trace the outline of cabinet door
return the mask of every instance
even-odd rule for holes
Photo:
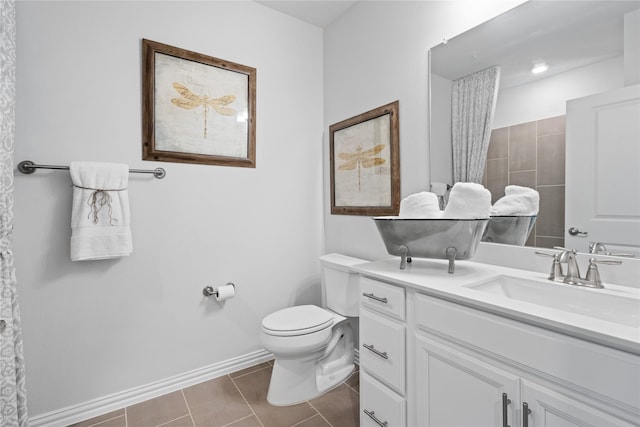
[[[522,399],[523,405],[520,409],[523,417],[522,426],[535,427],[562,427],[577,426],[584,427],[588,426],[597,427],[621,427],[634,425],[613,416],[604,412],[543,387],[530,381],[522,379]],[[530,412],[525,414],[526,406]]]
[[[418,425],[425,427],[494,426],[516,426],[516,412],[519,400],[519,378],[496,367],[422,336],[418,336],[416,349],[417,375],[417,415]]]

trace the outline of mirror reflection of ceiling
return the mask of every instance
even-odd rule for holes
[[[449,80],[454,80],[494,65],[501,65],[501,88],[508,88],[612,58],[623,54],[623,19],[625,13],[640,8],[640,1],[609,1],[603,2],[581,1],[529,1],[469,31],[440,44],[431,50],[432,72]],[[542,61],[549,65],[548,72],[536,75],[530,73],[533,65]]]

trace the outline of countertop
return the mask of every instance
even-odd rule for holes
[[[468,261],[456,261],[455,274],[447,274],[447,260],[415,259],[403,270],[399,269],[400,261],[399,256],[388,259],[360,264],[352,266],[352,270],[364,276],[415,289],[421,293],[454,302],[473,308],[610,347],[640,356],[640,290],[636,288],[605,283],[605,289],[595,289],[554,282],[547,280],[547,274]],[[547,287],[565,287],[570,296],[575,291],[576,305],[583,296],[592,300],[603,294],[603,306],[596,309],[614,312],[618,309],[611,302],[623,297],[622,301],[633,314],[624,322],[607,321],[589,315],[583,310],[582,314],[551,307],[538,303],[533,303],[471,288],[470,285],[479,284],[500,276],[516,277],[537,281],[543,291]]]

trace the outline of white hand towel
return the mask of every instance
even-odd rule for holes
[[[71,225],[72,230],[71,239],[71,261],[104,259],[125,256],[132,252],[132,240],[130,226],[129,202],[127,189],[129,172],[127,165],[123,164],[92,162],[70,162],[70,172],[73,185],[73,199]]]
[[[539,210],[539,194],[536,190],[526,187],[511,185],[505,188],[505,196],[495,202],[491,209],[491,216],[530,216],[537,215]]]
[[[480,184],[458,182],[453,187],[450,192],[448,203],[444,210],[443,218],[452,219],[480,219],[489,218],[491,206],[491,193]]]
[[[399,218],[442,218],[442,212],[439,207],[439,202],[437,196],[433,193],[424,191],[422,192],[413,194],[403,199],[400,204]]]

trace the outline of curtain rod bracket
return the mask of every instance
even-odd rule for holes
[[[31,161],[27,160],[23,161],[22,161],[18,164],[17,168],[21,173],[26,174],[31,174],[35,173],[36,169],[36,168],[32,167],[35,163]]]

